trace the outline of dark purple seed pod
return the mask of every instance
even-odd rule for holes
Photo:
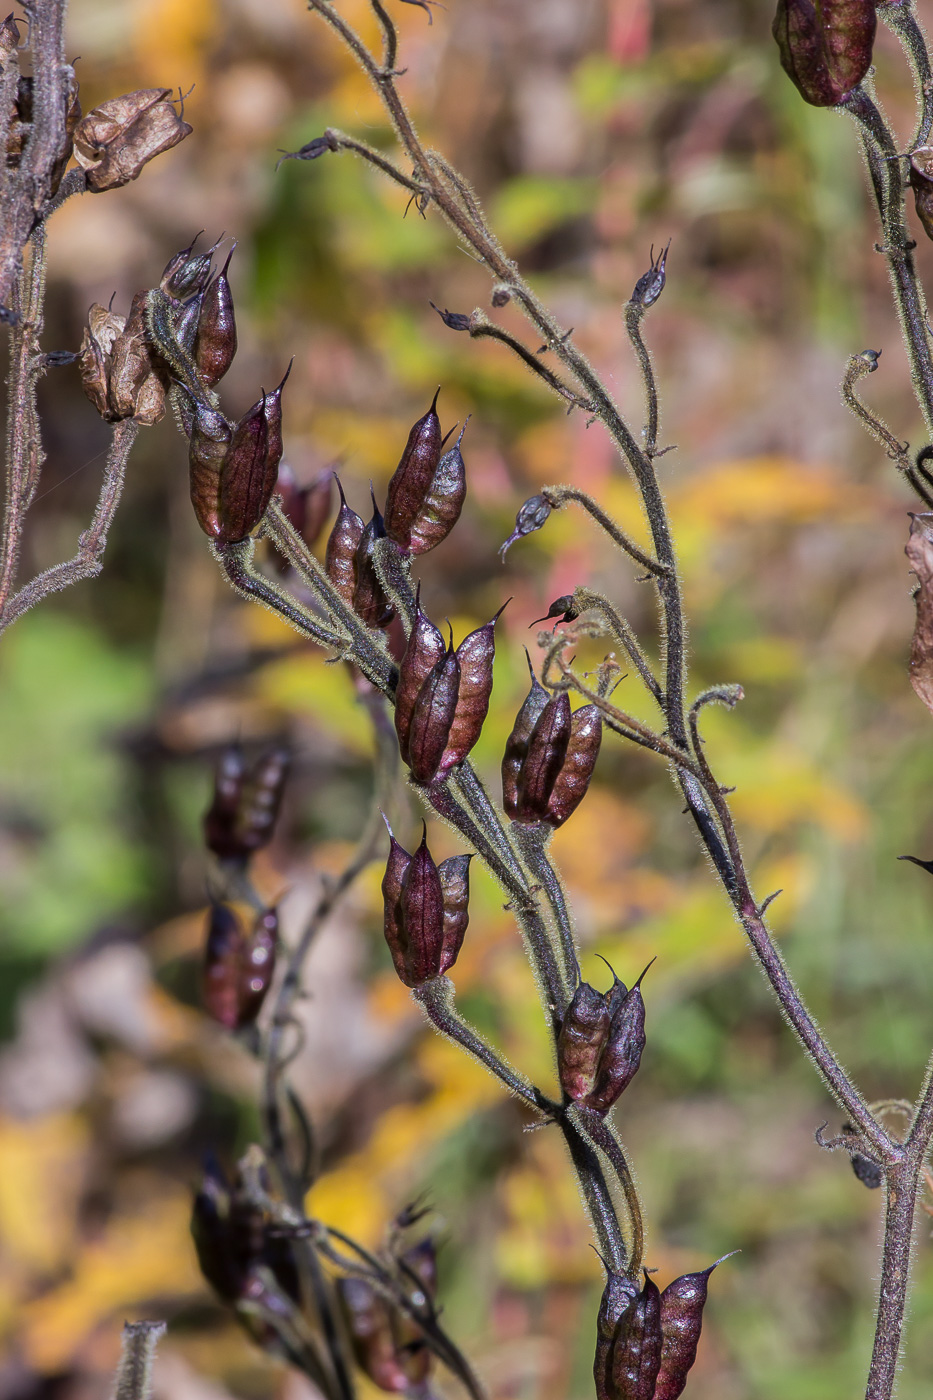
[[[226,904],[215,903],[211,907],[208,922],[203,979],[202,997],[204,1008],[212,1018],[229,1030],[235,1030],[239,1024],[240,1006],[240,982],[241,962],[245,936],[241,922],[235,911]]]
[[[281,746],[272,750],[261,757],[251,772],[241,804],[237,827],[237,834],[242,854],[252,854],[269,843],[280,809],[291,759],[289,750]]]
[[[630,300],[631,304],[647,308],[656,302],[663,291],[666,281],[666,260],[670,246],[670,240],[655,259],[652,245],[650,253],[650,267],[637,281]]]
[[[443,904],[443,930],[441,954],[437,974],[444,974],[454,965],[459,954],[468,924],[469,872],[472,855],[462,855],[445,859],[438,868]]]
[[[546,819],[550,799],[566,756],[571,734],[572,721],[569,697],[566,691],[561,691],[545,704],[529,737],[527,753],[521,768],[518,781],[517,820],[524,823],[536,823]]]
[[[389,1393],[403,1393],[410,1389],[410,1381],[396,1346],[389,1306],[366,1279],[359,1277],[347,1277],[337,1279],[336,1288],[356,1364],[379,1389]]]
[[[325,559],[325,570],[336,590],[348,606],[352,606],[356,583],[356,556],[365,528],[362,518],[348,506],[341,482],[337,479],[341,505],[327,543]]]
[[[504,558],[507,551],[514,542],[542,528],[551,513],[552,507],[545,497],[539,494],[532,497],[525,501],[518,511],[514,528],[511,534],[500,548],[499,553]]]
[[[194,342],[194,358],[200,381],[210,389],[217,385],[230,368],[237,350],[237,335],[233,300],[227,274],[231,258],[236,247],[234,243],[220,272],[207,286],[202,294]]]
[[[219,512],[221,476],[232,434],[229,425],[218,411],[199,404],[194,406],[192,428],[189,446],[189,484],[191,501],[200,527],[211,539],[220,539],[222,534]]]
[[[781,65],[806,102],[819,107],[835,106],[842,102],[863,79],[870,68],[877,23],[875,0],[779,0],[772,31],[780,51]]]
[[[417,1244],[408,1249],[400,1256],[399,1263],[404,1276],[414,1275],[429,1300],[434,1300],[437,1293],[437,1250],[435,1241],[431,1236],[427,1236]],[[444,862],[438,870],[443,871]]]
[[[411,860],[410,854],[398,843],[389,827],[390,849],[382,884],[382,891],[384,903],[384,934],[398,977],[405,983],[406,977],[405,943],[402,926],[401,901],[402,884]]]
[[[179,306],[173,322],[175,338],[189,356],[193,354],[198,325],[204,293],[202,293]]]
[[[412,708],[408,732],[408,760],[414,782],[426,785],[435,780],[442,760],[445,756],[453,727],[461,684],[461,667],[458,654],[453,650],[452,640],[442,657],[435,663],[421,687]]]
[[[420,845],[412,856],[402,881],[400,900],[401,923],[406,944],[406,985],[419,986],[439,975],[444,938],[444,899],[438,869],[427,847],[425,827]]]
[[[495,625],[506,605],[505,603],[489,622],[466,637],[457,648],[456,654],[460,669],[460,683],[454,715],[444,752],[437,771],[437,780],[443,780],[453,768],[464,761],[478,740],[488,711],[493,683],[493,671],[495,651]]]
[[[611,1019],[608,1036],[600,1059],[594,1087],[584,1100],[587,1106],[601,1114],[605,1114],[631,1082],[639,1067],[642,1053],[646,1044],[645,1025],[645,1007],[640,987],[646,968],[632,988],[628,989],[616,978],[607,998]]]
[[[573,813],[587,792],[600,750],[602,734],[602,722],[601,713],[597,706],[591,704],[582,707],[573,714],[565,759],[552,788],[544,819],[555,828],[560,827]]]
[[[274,491],[282,452],[281,417],[281,392],[292,368],[290,364],[281,382],[270,395],[264,394],[247,412],[234,429],[221,474],[219,508],[222,544],[243,540],[261,521]]]
[[[660,1367],[662,1343],[660,1312],[660,1292],[646,1271],[644,1287],[622,1315],[611,1348],[608,1372],[610,1400],[654,1400],[655,1386]]]
[[[271,985],[274,976],[278,936],[278,916],[276,908],[269,908],[257,917],[252,932],[243,949],[240,969],[239,1002],[237,1027],[241,1027],[255,1022]]]
[[[395,614],[395,608],[386,595],[375,568],[374,551],[376,542],[386,537],[384,520],[372,496],[373,515],[361,534],[355,557],[355,585],[352,601],[353,610],[366,625],[380,628],[389,625]]]
[[[399,464],[388,485],[385,518],[385,533],[403,549],[408,549],[413,525],[423,507],[437,470],[441,453],[441,427],[436,411],[439,388],[430,408],[413,426]]]
[[[210,1162],[194,1198],[190,1226],[201,1271],[204,1277],[221,1299],[233,1303],[240,1297],[244,1281],[242,1262],[233,1247],[229,1218],[231,1205],[229,1184],[219,1167]]]
[[[605,997],[588,983],[581,982],[576,989],[563,1019],[557,1042],[558,1071],[562,1090],[572,1101],[586,1100],[595,1087],[600,1060],[609,1036],[611,1020],[611,1013]]]
[[[184,301],[201,293],[208,283],[211,273],[212,256],[219,244],[220,240],[203,254],[195,255],[192,250],[199,234],[190,245],[172,257],[165,268],[160,283],[161,290],[170,298],[179,301]]]
[[[597,1318],[597,1344],[594,1365],[594,1379],[598,1400],[623,1400],[612,1385],[612,1354],[623,1316],[634,1303],[639,1294],[638,1285],[624,1275],[609,1271]]]
[[[911,154],[908,172],[910,184],[914,195],[915,207],[918,218],[928,238],[933,239],[933,147],[927,146],[915,149]]]
[[[205,842],[209,850],[222,859],[238,858],[242,853],[241,844],[237,832],[237,824],[247,770],[242,750],[235,744],[223,751],[215,775],[213,800],[203,819]]]
[[[430,551],[446,539],[459,519],[467,491],[465,465],[459,448],[467,427],[465,423],[453,448],[441,456],[432,480],[410,529],[409,552],[414,557]]]
[[[685,1275],[673,1281],[663,1292],[660,1299],[660,1318],[662,1334],[661,1362],[655,1386],[653,1400],[677,1400],[685,1389],[688,1374],[695,1361],[702,1324],[702,1316],[707,1298],[709,1276],[728,1255],[701,1272]]]
[[[396,694],[395,723],[402,760],[409,763],[409,738],[413,710],[420,691],[434,667],[444,656],[446,648],[442,635],[420,607],[420,584],[416,596],[416,616],[399,669],[399,677]]]
[[[527,648],[525,653],[531,679],[531,688],[517,715],[513,728],[506,744],[502,765],[502,781],[504,810],[511,821],[518,817],[518,786],[522,766],[528,751],[528,742],[538,719],[549,699],[548,693],[535,676]]]

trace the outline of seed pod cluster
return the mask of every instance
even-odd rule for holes
[[[866,75],[871,65],[877,20],[875,0],[779,0],[771,31],[779,47],[781,64],[805,101],[819,107],[831,107],[843,102]]]
[[[102,192],[120,187],[137,178],[146,164],[160,154],[179,144],[194,130],[176,111],[169,89],[158,88],[136,91],[104,102],[81,118],[74,130],[74,155],[85,174],[88,191]]]
[[[384,932],[399,978],[406,986],[417,987],[445,973],[456,962],[468,923],[469,875],[470,855],[452,857],[436,865],[427,847],[425,827],[421,844],[412,856],[403,849],[390,830],[390,851],[382,886],[384,902]]]
[[[440,632],[421,609],[419,596],[416,607],[416,617],[400,667],[396,701],[395,722],[402,758],[409,766],[414,782],[424,785],[444,780],[456,765],[463,762],[477,741],[488,710],[492,688],[495,645],[494,630],[501,608],[489,622],[469,635],[454,650],[452,638],[446,646]]]
[[[338,1279],[337,1289],[355,1360],[362,1371],[379,1389],[391,1393],[417,1394],[430,1374],[432,1359],[422,1331],[415,1322],[390,1302],[364,1277]],[[400,1272],[408,1285],[417,1279],[418,1289],[432,1301],[436,1291],[436,1270],[433,1244],[428,1240],[408,1251],[399,1258]]]
[[[388,537],[409,554],[418,555],[428,552],[445,539],[459,519],[466,493],[465,467],[460,451],[465,425],[452,449],[444,456],[440,422],[436,410],[438,391],[428,412],[413,425],[398,466],[389,483],[385,511],[385,530]]]
[[[203,1001],[205,1009],[219,1024],[232,1031],[254,1023],[271,984],[274,972],[278,931],[278,918],[275,909],[268,909],[257,916],[248,931],[236,911],[228,904],[214,903],[209,912],[203,979]]]
[[[543,823],[556,829],[568,820],[584,797],[589,786],[601,746],[602,722],[599,707],[589,704],[572,713],[568,694],[564,690],[551,698],[533,675],[531,688],[518,714],[506,746],[502,764],[503,801],[506,813],[511,820],[527,824]]]
[[[603,994],[584,981],[578,985],[564,1016],[558,1038],[557,1052],[560,1084],[567,1097],[601,1114],[608,1111],[628,1086],[638,1069],[645,1044],[645,1007],[640,987],[645,971],[630,990],[614,975],[613,986]]]
[[[695,1362],[710,1274],[724,1260],[720,1259],[706,1270],[679,1277],[661,1293],[646,1271],[642,1290],[621,1274],[609,1273],[597,1321],[597,1343],[594,1371],[597,1400],[677,1400],[686,1387],[688,1373]]]
[[[237,1173],[232,1184],[217,1163],[210,1162],[194,1198],[191,1229],[202,1274],[221,1299],[229,1303],[236,1303],[255,1296],[263,1286],[257,1271],[261,1266],[269,1270],[284,1295],[297,1303],[302,1298],[298,1273],[289,1240],[271,1233],[267,1220],[249,1199]]]
[[[205,842],[209,850],[223,860],[242,862],[269,842],[281,804],[291,756],[285,748],[276,748],[261,756],[252,768],[248,767],[239,746],[231,746],[222,753],[216,773],[213,800],[203,819]]]

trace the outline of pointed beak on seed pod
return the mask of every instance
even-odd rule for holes
[[[660,1313],[662,1336],[661,1362],[655,1386],[653,1400],[678,1400],[685,1388],[688,1374],[695,1361],[702,1325],[702,1316],[708,1294],[708,1284],[711,1273],[733,1254],[727,1254],[703,1271],[682,1276],[672,1282],[661,1294]]]
[[[258,1015],[274,975],[278,927],[277,912],[270,908],[257,917],[250,931],[246,930],[235,910],[227,904],[213,904],[209,915],[203,979],[203,1003],[208,1014],[231,1032],[253,1023]]]
[[[400,980],[408,987],[418,987],[444,974],[456,962],[468,923],[469,873],[470,856],[451,857],[436,866],[427,847],[425,828],[421,844],[413,855],[405,851],[395,839],[390,827],[390,850],[382,886],[384,901],[384,933]]]
[[[432,483],[441,455],[441,426],[436,410],[439,388],[426,415],[415,423],[411,430],[399,464],[389,483],[386,502],[385,527],[388,536],[403,549],[409,548],[412,528]]]
[[[871,64],[877,21],[875,0],[779,0],[772,31],[780,51],[780,63],[806,102],[819,107],[835,106],[844,101],[865,76]]]
[[[518,715],[506,746],[502,767],[503,796],[506,813],[512,820],[527,824],[543,823],[556,829],[568,820],[584,797],[589,786],[601,746],[602,720],[598,706],[588,705],[571,714],[569,696],[563,691],[549,698],[532,673],[532,687]]]
[[[220,239],[202,254],[195,254],[193,250],[200,234],[198,234],[190,245],[173,256],[166,265],[160,281],[160,290],[172,300],[183,302],[202,294],[211,276],[213,255],[220,243]]]
[[[421,611],[419,598],[414,626],[400,667],[395,722],[402,755],[410,767],[413,780],[422,785],[444,780],[456,765],[463,762],[478,739],[488,710],[493,681],[494,629],[502,608],[485,626],[474,631],[454,650],[452,639],[445,649],[440,633]]]
[[[558,1038],[558,1068],[561,1086],[567,1097],[604,1115],[629,1085],[638,1069],[645,1044],[645,1008],[640,986],[647,967],[630,990],[614,975],[613,985],[605,995],[583,981],[579,984],[564,1016]]]

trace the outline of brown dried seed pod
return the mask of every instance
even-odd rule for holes
[[[233,430],[219,411],[198,404],[194,408],[191,434],[189,444],[189,485],[191,501],[200,527],[211,539],[219,539],[222,532],[219,516],[219,503],[221,472]]]
[[[221,859],[234,858],[242,855],[241,844],[236,832],[237,822],[247,771],[243,752],[236,744],[223,750],[215,775],[213,799],[202,821],[206,847]]]
[[[504,810],[511,821],[518,817],[518,786],[522,766],[528,751],[528,742],[535,725],[550,696],[535,675],[527,649],[525,653],[531,679],[531,688],[517,715],[513,728],[506,744],[502,765],[502,781]]]
[[[383,518],[372,495],[373,515],[363,531],[356,551],[355,562],[355,576],[356,580],[352,601],[353,610],[366,625],[374,627],[385,627],[395,615],[395,608],[386,595],[375,568],[374,553],[376,541],[386,537]]]
[[[109,374],[109,402],[115,420],[133,417],[142,424],[151,425],[159,421],[164,414],[167,381],[162,371],[153,362],[144,315],[146,292],[138,292],[134,298],[123,330],[113,341]]]
[[[576,989],[563,1019],[557,1045],[558,1070],[562,1090],[573,1100],[585,1100],[595,1086],[599,1064],[610,1031],[611,1015],[606,998],[588,983],[581,982]]]
[[[227,274],[231,258],[236,247],[234,243],[220,272],[208,285],[201,297],[193,349],[195,362],[201,382],[211,389],[218,384],[230,368],[237,350],[237,335],[233,300]]]
[[[469,871],[472,854],[447,858],[438,868],[443,901],[443,933],[441,953],[438,969],[438,975],[445,973],[456,962],[468,925]]]
[[[518,540],[542,528],[551,513],[552,507],[543,495],[537,494],[525,501],[520,508],[516,516],[515,527],[510,535],[500,548],[499,552],[503,559],[510,546]]]
[[[440,781],[457,765],[464,761],[479,738],[488,711],[493,683],[493,672],[495,649],[495,625],[506,605],[505,603],[489,622],[469,635],[460,643],[456,653],[460,669],[460,678],[457,702],[446,745],[438,768],[437,777]]]
[[[645,1006],[640,987],[646,968],[632,988],[628,989],[616,977],[607,998],[612,1021],[599,1062],[595,1084],[583,1102],[600,1114],[606,1113],[629,1085],[637,1071],[646,1042],[645,1027]]]
[[[193,129],[175,110],[169,89],[158,88],[136,91],[100,104],[77,123],[74,135],[74,157],[85,171],[88,190],[101,192],[120,187],[137,178],[146,164],[156,156],[180,143]]]
[[[425,826],[420,845],[413,854],[403,877],[400,898],[401,923],[406,949],[406,985],[419,986],[439,975],[444,936],[444,900],[438,869],[427,847]]]
[[[211,276],[213,255],[222,240],[219,240],[202,254],[194,254],[193,249],[199,237],[199,232],[191,244],[174,255],[166,265],[160,280],[160,289],[170,300],[187,302],[189,298],[200,295],[206,287]]]
[[[336,590],[348,606],[352,606],[356,583],[356,556],[365,528],[362,518],[348,506],[341,482],[336,477],[341,503],[337,517],[328,539],[325,558],[325,569]]]
[[[702,1316],[708,1294],[709,1276],[729,1254],[703,1271],[682,1276],[674,1281],[662,1292],[660,1300],[660,1318],[662,1334],[661,1362],[656,1382],[653,1400],[678,1400],[686,1386],[688,1374],[695,1361],[702,1325]]]
[[[399,677],[396,694],[395,725],[402,759],[407,763],[409,759],[409,738],[412,714],[420,690],[433,668],[443,656],[446,650],[442,634],[420,608],[420,584],[416,594],[416,616],[399,669]]]
[[[412,526],[423,506],[438,466],[441,450],[441,427],[436,411],[439,388],[427,413],[413,425],[398,466],[389,483],[386,502],[385,521],[386,534],[403,549],[407,549],[410,543]]]
[[[587,792],[601,747],[602,729],[601,711],[593,704],[582,707],[573,714],[565,759],[552,788],[544,819],[555,828],[561,826],[573,813]]]
[[[12,12],[0,23],[0,65],[6,62],[19,47],[20,39],[19,26]]]
[[[594,1365],[595,1388],[598,1400],[624,1400],[612,1385],[612,1354],[623,1316],[633,1304],[639,1293],[638,1286],[624,1275],[609,1271],[597,1318],[597,1344]]]
[[[221,529],[219,538],[223,544],[242,540],[260,523],[274,491],[282,449],[281,424],[281,393],[290,372],[290,365],[278,387],[255,403],[234,428],[221,473],[218,512]]]
[[[396,840],[386,820],[390,838],[390,849],[382,884],[384,907],[384,935],[400,980],[405,981],[406,971],[405,946],[403,940],[402,915],[400,906],[402,883],[412,857]]]
[[[458,654],[453,650],[452,640],[444,654],[434,665],[420,689],[412,709],[408,733],[408,761],[413,781],[420,784],[430,784],[437,776],[441,760],[445,755],[455,717],[461,683],[461,667]]]
[[[242,854],[251,854],[267,845],[271,839],[281,806],[291,761],[290,751],[284,747],[277,747],[262,755],[253,769],[245,786],[237,818],[237,835]]]
[[[465,422],[454,448],[441,456],[432,480],[425,494],[420,508],[412,523],[410,531],[409,553],[416,557],[433,549],[449,535],[460,516],[467,491],[465,466],[460,450],[460,445],[467,426]]]
[[[563,691],[550,699],[542,710],[529,738],[527,755],[522,765],[518,783],[518,820],[524,823],[535,823],[546,819],[550,798],[565,759],[570,738],[572,720],[568,693]]]
[[[609,1373],[609,1394],[613,1400],[653,1400],[656,1381],[660,1367],[662,1340],[660,1320],[660,1291],[646,1272],[642,1291],[622,1314],[611,1350]]]

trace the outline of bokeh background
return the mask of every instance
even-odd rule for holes
[[[896,855],[933,856],[931,721],[906,681],[912,609],[904,543],[912,497],[840,404],[845,357],[868,346],[885,351],[865,393],[901,437],[922,441],[847,120],[805,107],[779,69],[766,0],[450,0],[433,15],[391,1],[403,36],[404,91],[428,136],[473,182],[503,240],[640,423],[641,392],[618,312],[655,247],[671,238],[668,287],[647,324],[663,389],[663,440],[679,446],[659,463],[675,526],[691,621],[692,685],[740,680],[748,698],[735,714],[708,713],[709,751],[733,798],[759,896],[783,887],[773,918],[784,950],[820,1022],[870,1098],[913,1097],[933,1038],[931,879]],[[293,937],[327,873],[345,862],[370,810],[373,740],[349,678],[264,612],[238,602],[219,578],[187,503],[185,445],[170,420],[141,433],[102,575],[26,616],[0,644],[0,1312],[3,1397],[94,1400],[106,1394],[124,1317],[167,1316],[155,1400],[308,1400],[308,1384],[253,1350],[201,1283],[187,1230],[191,1189],[209,1147],[229,1164],[258,1133],[256,1064],[197,1009],[207,871],[198,828],[220,746],[238,736],[251,751],[287,738],[296,760],[283,819],[256,876]],[[364,514],[370,479],[380,492],[438,382],[444,427],[467,415],[468,506],[452,538],[418,567],[431,611],[462,633],[514,597],[500,625],[493,707],[476,758],[492,782],[524,685],[529,623],[580,582],[610,592],[651,643],[651,605],[625,562],[569,510],[498,561],[517,505],[544,482],[574,481],[639,530],[635,497],[601,430],[564,411],[501,347],[449,333],[428,306],[488,306],[489,281],[442,225],[349,156],[274,165],[330,123],[388,146],[381,110],[355,66],[299,0],[72,0],[68,26],[86,107],[138,86],[181,86],[195,134],[122,191],[71,201],[53,221],[47,349],[76,349],[91,301],[127,306],[199,228],[239,240],[232,268],[241,347],[222,400],[237,415],[296,358],[286,395],[286,457],[303,482],[337,462],[351,502]],[[602,954],[630,981],[650,958],[647,1055],[616,1115],[640,1181],[659,1281],[741,1249],[717,1274],[689,1394],[697,1400],[840,1400],[860,1393],[870,1348],[881,1200],[812,1140],[820,1123],[841,1124],[755,971],[662,766],[607,736],[592,792],[553,844],[576,909],[585,976],[603,986]],[[372,1245],[404,1203],[426,1192],[441,1229],[444,1318],[497,1397],[570,1400],[588,1395],[601,1272],[557,1135],[525,1132],[525,1117],[477,1067],[422,1028],[382,944],[378,865],[371,867],[321,935],[307,964],[306,1045],[293,1076],[323,1141],[325,1168],[310,1209]],[[500,891],[476,874],[467,942],[455,978],[465,1011],[530,1075],[551,1082],[534,987]],[[69,368],[42,385],[48,464],[27,537],[31,571],[66,556],[93,507],[107,435]],[[933,1367],[933,1240],[921,1222],[901,1400],[929,1397]],[[914,99],[899,53],[883,32],[877,54],[878,86],[904,140]],[[372,36],[365,0],[341,0],[340,9]],[[401,839],[415,837],[415,810],[398,795]],[[436,857],[460,848],[435,824]]]

